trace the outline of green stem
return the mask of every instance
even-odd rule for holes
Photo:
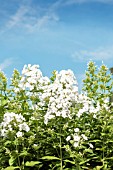
[[[21,168],[19,156],[17,155],[18,162],[19,168],[21,170],[23,170]],[[18,148],[16,143],[16,151],[18,151]]]
[[[59,153],[57,149],[57,147],[55,147],[58,157],[60,157]],[[55,146],[55,142],[53,141],[54,146]]]
[[[60,170],[63,170],[62,159],[62,144],[61,131],[61,126],[60,128],[60,156],[61,162],[60,163],[61,167],[60,165]]]
[[[24,168],[25,162],[24,161],[25,157],[23,157],[23,170]]]
[[[25,164],[24,159],[25,161],[25,156],[23,156],[22,169],[24,169]],[[23,147],[24,150],[24,140],[22,145]]]

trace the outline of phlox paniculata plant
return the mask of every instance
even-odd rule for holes
[[[32,64],[25,65],[21,73],[16,70],[14,70],[11,80],[11,84],[7,87],[7,80],[2,72],[0,87],[1,89],[1,111],[2,113],[0,126],[1,150],[0,157],[1,165],[1,169],[8,167],[13,169],[18,168],[22,170],[26,168],[29,169],[37,169],[41,170],[58,169],[62,170],[65,169],[95,169],[99,168],[108,169],[112,168],[112,153],[113,132],[112,128],[113,118],[113,113],[112,106],[109,102],[108,98],[110,97],[113,83],[110,74],[107,74],[108,68],[103,64],[98,71],[94,63],[95,62],[89,62],[87,71],[86,72],[86,78],[84,81],[83,91],[79,94],[78,89],[78,84],[75,76],[72,70],[68,69],[69,70],[54,71],[51,79],[43,75],[38,65],[30,65]]]

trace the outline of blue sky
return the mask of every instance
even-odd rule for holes
[[[9,0],[0,0],[0,67],[5,73],[9,78],[12,73],[14,68],[17,68],[20,72],[25,64],[39,64],[42,71],[44,75],[51,76],[51,72],[54,70],[71,69],[73,70],[77,78],[80,88],[81,86],[81,82],[84,77],[85,70],[87,69],[87,62],[91,59],[96,62],[97,66],[101,65],[102,61],[109,67],[113,67],[113,0]]]

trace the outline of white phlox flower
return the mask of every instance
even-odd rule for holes
[[[23,136],[22,132],[18,131],[16,134],[16,135],[18,138]]]
[[[76,133],[80,132],[79,131],[79,128],[75,128],[74,131]]]
[[[93,149],[95,147],[90,143],[89,142],[89,147]]]
[[[79,132],[79,128],[76,128],[74,129],[75,133],[68,136],[67,135],[66,141],[68,142],[69,141],[75,148],[81,145],[81,142],[85,140],[86,142],[88,140],[87,136],[84,135],[86,134],[81,134],[80,136]]]
[[[20,91],[19,88],[14,87],[14,89],[13,89],[15,93],[18,93]]]
[[[80,94],[78,98],[78,103],[81,103],[83,105],[81,109],[79,109],[78,113],[76,115],[79,119],[81,117],[83,113],[88,113],[86,114],[93,113],[95,114],[100,111],[101,107],[100,109],[100,105],[97,101],[97,103],[94,107],[94,101],[92,100],[84,94]]]
[[[58,73],[57,71],[56,74],[56,78],[53,83],[49,84],[48,85],[44,87],[42,95],[40,96],[40,100],[44,103],[48,98],[48,107],[46,115],[45,114],[44,119],[49,119],[45,121],[47,124],[48,120],[54,117],[55,116],[62,116],[63,118],[70,117],[71,119],[70,112],[70,108],[72,104],[73,100],[75,103],[77,100],[78,91],[77,82],[73,72],[70,70],[63,70]],[[48,114],[49,116],[49,117],[47,116]]]
[[[66,141],[70,141],[71,140],[71,136],[67,136]]]
[[[24,131],[28,132],[30,129],[28,125],[27,126],[26,122],[22,122],[24,123],[18,125],[20,131],[24,130]]]
[[[94,114],[93,117],[94,119],[97,118],[96,114]]]
[[[0,127],[1,131],[1,136],[6,137],[8,132],[10,131],[11,132],[16,128],[14,127],[19,128],[19,132],[21,131],[26,131],[27,133],[30,129],[26,122],[25,123],[25,119],[21,114],[17,114],[12,112],[7,112],[4,114],[3,121],[0,125],[1,129]],[[17,136],[19,136],[19,133],[18,134],[17,132]]]
[[[79,142],[74,142],[73,146],[75,147],[75,148],[79,146]]]
[[[88,140],[87,136],[86,136],[83,134],[81,135],[84,140]]]
[[[73,137],[74,141],[79,142],[80,140],[80,136],[78,135],[73,135]]]
[[[39,65],[33,65],[33,66],[30,64],[26,65],[24,65],[22,72],[22,77],[18,86],[20,87],[18,88],[25,90],[26,88],[29,89],[31,90],[29,91],[33,90],[36,85],[40,87],[41,87],[48,84],[50,81],[48,77],[43,77],[41,70],[39,69]]]

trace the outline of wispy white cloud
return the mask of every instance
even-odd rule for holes
[[[69,5],[81,3],[89,2],[89,0],[67,0],[63,3],[66,5]]]
[[[9,21],[8,21],[6,26],[9,28],[11,28],[18,25],[19,24],[24,21],[25,17],[26,12],[27,14],[28,8],[24,7],[26,6],[21,6],[16,12],[14,15],[10,16],[10,17]]]
[[[25,24],[24,25],[25,29],[26,27],[28,31],[31,32],[38,30],[45,29],[48,24],[50,23],[51,25],[52,22],[56,22],[59,21],[59,17],[57,15],[53,14],[47,14],[45,15],[44,15],[39,18],[35,18],[35,22],[33,23],[29,23],[29,22]]]
[[[109,4],[113,4],[113,0],[65,0],[64,3],[66,5],[78,4],[79,2],[79,4],[86,3],[91,2],[89,3],[96,2]]]
[[[113,3],[113,0],[57,0],[49,5],[45,4],[45,6],[43,7],[39,6],[41,5],[37,3],[36,7],[32,6],[32,0],[28,3],[28,1],[22,1],[25,2],[20,4],[18,9],[16,9],[16,11],[12,15],[8,17],[8,21],[7,21],[5,26],[4,27],[2,31],[1,29],[1,33],[13,28],[20,29],[21,27],[21,30],[24,29],[30,32],[31,32],[44,29],[48,27],[46,26],[51,26],[51,24],[58,22],[60,19],[60,17],[57,12],[59,8],[62,8],[67,5],[80,4],[90,2],[94,2],[109,3]]]
[[[10,29],[16,27],[16,28],[20,28],[27,29],[27,31],[31,31],[39,30],[46,27],[48,23],[49,25],[53,22],[57,22],[59,21],[59,17],[56,12],[56,9],[60,6],[61,2],[61,0],[60,0],[58,1],[57,1],[46,8],[45,7],[43,8],[38,5],[34,8],[31,6],[27,4],[28,5],[23,4],[25,5],[22,4],[13,15],[12,14],[6,24],[6,29]]]
[[[14,63],[14,59],[12,58],[7,58],[1,63],[0,64],[0,70],[3,70],[7,68],[13,64]]]
[[[103,61],[113,59],[113,46],[109,47],[105,47],[107,48],[102,47],[96,50],[88,51],[90,50],[85,50],[77,51],[72,54],[72,56],[71,56],[74,61],[87,61],[91,59],[91,60],[100,61],[105,60]]]

